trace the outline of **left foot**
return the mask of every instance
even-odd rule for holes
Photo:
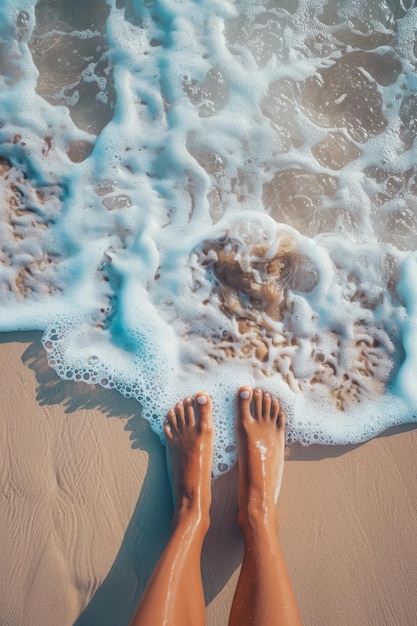
[[[194,398],[188,397],[169,410],[164,425],[164,431],[167,442],[166,448],[168,467],[171,472],[173,493],[175,502],[175,508],[173,521],[174,525],[185,519],[201,523],[208,529],[209,523],[209,512],[211,501],[211,474],[213,455],[213,429],[211,400],[209,395],[199,391]]]

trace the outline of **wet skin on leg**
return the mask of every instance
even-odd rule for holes
[[[302,624],[296,600],[284,558],[277,538],[278,522],[276,502],[280,487],[284,463],[285,443],[285,413],[277,398],[259,388],[240,387],[237,394],[235,424],[238,452],[239,474],[239,511],[238,520],[244,539],[244,558],[230,616],[229,626],[298,626]]]
[[[211,399],[206,393],[198,392],[194,399],[186,398],[169,411],[164,426],[164,430],[167,442],[167,460],[171,470],[173,492],[175,503],[172,535],[157,565],[141,599],[130,626],[201,626],[205,624],[205,606],[201,572],[201,554],[203,541],[210,524],[209,511],[211,503],[211,473],[213,454],[213,428]]]
[[[295,597],[277,537],[278,519],[275,505],[281,482],[284,460],[285,436],[285,414],[277,398],[262,390],[241,387],[237,396],[236,431],[238,447],[239,475],[239,522],[245,542],[245,553],[228,626],[299,626],[301,621]],[[205,625],[205,608],[200,566],[202,544],[210,523],[209,512],[211,501],[211,469],[213,454],[213,432],[211,402],[208,395],[200,392],[194,399],[188,398],[169,411],[164,430],[167,440],[167,457],[171,470],[175,503],[172,536],[160,559],[132,620],[131,626],[192,626]]]

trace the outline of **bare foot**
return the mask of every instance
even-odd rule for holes
[[[172,486],[175,508],[173,522],[174,526],[180,521],[186,519],[196,521],[208,529],[209,523],[209,512],[211,501],[211,474],[213,454],[213,435],[212,408],[210,395],[199,391],[194,398],[188,397],[169,410],[164,425],[164,431],[167,442],[166,451],[168,468],[171,473]]]
[[[278,497],[283,473],[285,446],[285,421],[286,415],[278,399],[270,393],[259,388],[242,387],[238,390],[236,404],[236,418],[235,425],[237,440],[239,471],[239,524],[244,525],[254,519],[272,523],[277,530],[278,524],[278,518],[275,505]]]

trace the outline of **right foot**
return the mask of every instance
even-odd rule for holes
[[[164,425],[164,431],[167,443],[166,450],[168,466],[171,473],[173,494],[175,507],[173,522],[175,526],[181,520],[191,520],[202,524],[208,528],[209,522],[209,512],[211,501],[211,474],[213,454],[213,432],[211,399],[208,394],[201,392],[196,394],[195,399],[188,397],[169,410]]]
[[[276,505],[281,483],[284,463],[285,445],[285,422],[286,414],[278,399],[270,393],[259,388],[241,387],[237,392],[235,426],[237,441],[239,472],[239,521],[241,525],[251,524],[254,520],[273,525],[277,529],[278,521]],[[251,402],[253,406],[251,411]]]

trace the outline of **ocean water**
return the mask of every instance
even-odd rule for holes
[[[161,436],[165,411],[179,399],[202,388],[212,394],[216,418],[215,476],[228,470],[235,460],[233,427],[235,390],[240,384],[261,385],[279,394],[289,413],[287,442],[334,444],[364,441],[393,425],[417,420],[417,138],[417,10],[411,0],[221,0],[72,0],[3,0],[0,9],[0,330],[42,329],[49,362],[62,378],[102,385],[138,399],[153,429]]]

